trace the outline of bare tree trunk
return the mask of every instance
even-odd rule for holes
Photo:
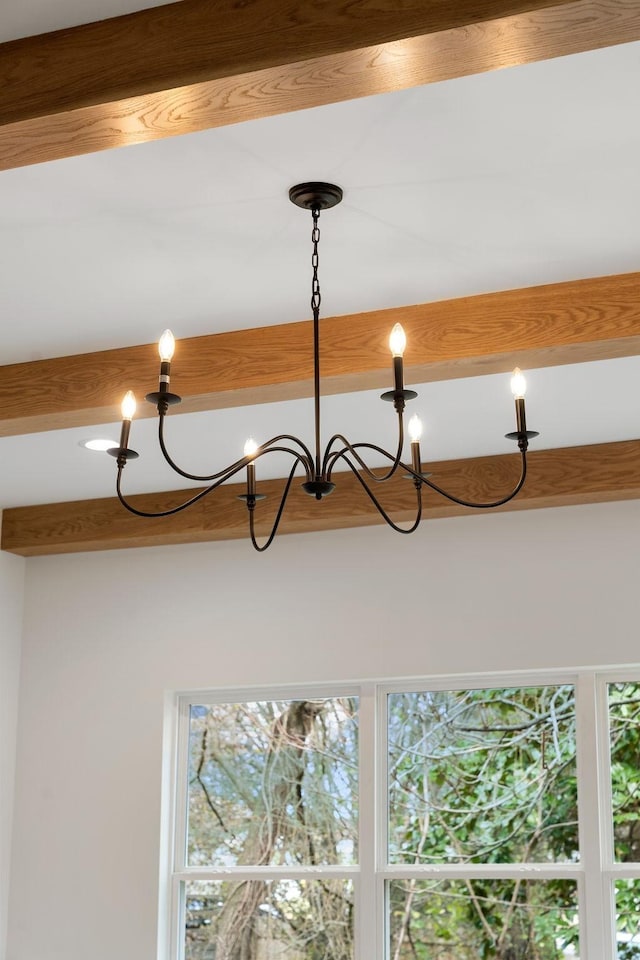
[[[305,767],[304,752],[307,740],[322,709],[322,702],[299,701],[291,704],[274,723],[262,786],[262,815],[257,814],[239,862],[247,865],[260,866],[271,863],[278,847],[282,848],[295,833],[305,832],[302,781]],[[255,960],[256,940],[256,924],[259,920],[258,907],[265,896],[266,884],[258,881],[225,884],[224,906],[221,911],[217,938],[216,960]],[[312,839],[308,837],[306,841],[313,859]]]

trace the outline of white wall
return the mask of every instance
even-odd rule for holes
[[[0,552],[0,960],[4,960],[5,955],[8,920],[9,876],[13,804],[16,736],[18,705],[25,563],[23,559]]]
[[[154,960],[156,946],[163,699],[166,690],[288,682],[640,662],[637,627],[640,556],[640,502],[455,519],[429,523],[414,537],[404,539],[382,528],[282,538],[261,558],[244,542],[44,559],[28,561],[8,960]]]

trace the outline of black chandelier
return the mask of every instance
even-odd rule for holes
[[[526,454],[529,440],[539,434],[527,429],[524,398],[526,382],[518,368],[511,378],[511,387],[515,400],[516,430],[505,436],[517,442],[521,457],[520,477],[511,492],[492,502],[471,502],[447,492],[430,479],[431,475],[422,471],[420,444],[422,426],[418,417],[413,415],[408,422],[411,456],[410,464],[402,461],[404,442],[404,413],[406,402],[415,398],[417,393],[404,387],[403,360],[406,338],[400,323],[394,326],[389,339],[393,362],[394,388],[382,394],[382,399],[392,403],[398,418],[398,444],[394,454],[368,442],[351,443],[341,434],[334,434],[322,452],[320,430],[320,381],[319,322],[321,298],[318,275],[320,230],[319,225],[320,212],[341,203],[344,191],[336,185],[319,182],[298,184],[290,189],[289,198],[296,205],[312,213],[312,272],[311,305],[313,317],[314,399],[314,452],[299,438],[283,433],[258,446],[251,438],[245,445],[244,456],[218,472],[208,475],[192,474],[180,468],[168,453],[164,436],[164,422],[170,406],[180,403],[181,397],[169,391],[171,362],[175,345],[173,334],[166,329],[159,342],[160,368],[158,390],[145,397],[157,407],[159,445],[165,460],[175,472],[186,479],[207,484],[205,488],[172,509],[156,512],[139,510],[126,499],[121,489],[122,473],[127,461],[138,457],[138,453],[128,447],[131,423],[137,403],[130,390],[122,401],[122,426],[119,446],[107,450],[117,461],[117,495],[125,508],[139,517],[165,517],[181,512],[210,494],[241,471],[246,470],[246,492],[238,498],[246,503],[250,538],[255,549],[261,552],[268,548],[276,535],[296,471],[301,468],[305,476],[302,489],[317,500],[323,499],[335,489],[333,475],[337,465],[343,463],[350,469],[384,521],[398,533],[409,534],[416,530],[422,518],[422,487],[426,486],[456,504],[477,509],[492,509],[506,504],[518,494],[526,479]],[[271,530],[264,543],[258,543],[255,533],[255,511],[257,502],[266,498],[257,492],[256,461],[270,453],[288,454],[292,461]],[[416,500],[416,517],[408,528],[398,526],[384,509],[374,492],[374,487],[391,479],[399,469],[414,484]],[[384,473],[374,472],[366,463],[362,454],[370,450],[391,463]]]

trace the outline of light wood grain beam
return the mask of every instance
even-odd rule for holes
[[[6,509],[3,516],[1,549],[27,557],[65,553],[234,539],[247,537],[246,506],[235,497],[245,489],[243,483],[224,487],[185,512],[170,518],[148,520],[129,515],[115,498]],[[529,458],[529,477],[519,496],[501,510],[517,510],[640,498],[640,441],[624,442],[532,452]],[[334,476],[338,486],[332,495],[319,503],[302,492],[297,484],[293,487],[280,528],[282,533],[296,533],[373,525],[382,521],[351,473]],[[515,454],[429,464],[434,480],[457,495],[481,499],[497,496],[517,480],[519,457]],[[415,508],[413,485],[400,478],[384,488],[380,499],[396,521],[409,520]],[[258,486],[269,498],[256,506],[257,528],[264,536],[271,525],[283,481],[266,481]],[[152,510],[167,509],[186,497],[186,491],[132,496],[131,501],[140,509]],[[425,520],[475,513],[450,504],[429,491],[425,492]]]
[[[409,343],[405,357],[407,384],[509,371],[514,365],[531,368],[634,355],[640,352],[640,272],[544,286],[321,320],[322,393],[350,392],[391,386],[391,362],[387,344],[389,331],[397,319],[404,323]],[[132,388],[139,399],[156,388],[158,364],[155,344],[5,366],[0,379],[0,437],[119,420],[119,402],[126,389]],[[312,337],[310,321],[187,339],[178,343],[172,371],[172,388],[186,399],[176,412],[189,412],[312,396]],[[141,402],[140,416],[155,416],[155,408]]]
[[[400,4],[393,0],[322,0],[255,0],[241,5],[231,0],[182,0],[178,3],[0,45],[0,169],[91,152],[248,120],[613,45],[640,38],[640,7],[636,0],[416,0]]]

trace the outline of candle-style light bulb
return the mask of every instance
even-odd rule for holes
[[[245,443],[244,448],[244,457],[250,457],[254,456],[258,449],[258,445],[252,437],[249,437]]]
[[[136,400],[133,393],[130,389],[124,396],[121,405],[121,415],[123,421],[131,421],[136,411]]]
[[[169,403],[179,402],[180,398],[170,393],[170,382],[171,362],[175,348],[175,339],[171,330],[166,329],[160,337],[158,348],[160,359],[160,368],[157,393],[147,395],[147,399],[157,403],[158,411],[161,416],[166,414]]]
[[[126,462],[127,453],[136,457],[137,454],[128,451],[129,438],[131,426],[131,422],[136,410],[136,400],[133,393],[130,389],[125,395],[121,404],[121,411],[122,421],[119,448],[118,453],[123,456],[122,460],[118,459],[118,464],[121,469]]]
[[[521,441],[525,443],[526,450],[527,433],[525,405],[526,380],[520,369],[516,368],[513,372],[511,380],[511,390],[515,400],[516,422],[516,431]]]
[[[394,390],[392,395],[396,411],[401,414],[404,409],[405,403],[405,399],[403,365],[403,355],[406,345],[406,337],[401,324],[396,323],[392,329],[389,339],[389,345],[393,358],[394,384]]]
[[[406,335],[400,323],[396,323],[392,329],[389,339],[389,346],[393,357],[403,357],[404,351],[406,347]]]
[[[515,399],[520,399],[524,398],[526,391],[526,379],[520,369],[516,367],[511,378],[510,384],[512,393]]]
[[[422,422],[418,416],[415,413],[410,419],[408,425],[408,431],[411,443],[419,443],[423,432],[423,426]]]
[[[161,361],[165,362],[169,362],[172,360],[175,349],[175,339],[171,330],[166,329],[160,337],[158,348]]]
[[[255,504],[256,492],[256,467],[253,460],[247,464],[247,502],[250,507]],[[258,446],[253,438],[249,437],[245,443],[244,448],[244,457],[253,457],[258,450]]]
[[[408,425],[408,431],[411,443],[411,454],[412,468],[416,474],[421,475],[422,468],[421,463],[420,440],[423,430],[422,420],[415,414],[410,419]],[[414,482],[420,485],[420,481],[414,478]]]

